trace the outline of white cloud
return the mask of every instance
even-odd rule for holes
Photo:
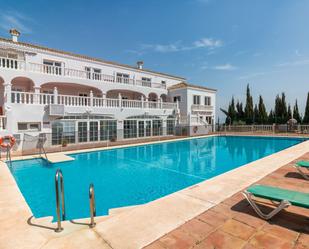
[[[212,49],[220,47],[224,44],[223,43],[221,40],[218,40],[210,38],[203,38],[199,40],[198,40],[193,43],[193,48],[208,48]]]
[[[236,70],[238,68],[228,63],[226,63],[226,64],[214,66],[213,69],[217,70],[228,71]]]
[[[282,67],[293,66],[297,66],[308,65],[309,63],[309,59],[303,59],[305,60],[290,61],[282,63],[276,65],[276,67]]]
[[[241,76],[237,79],[241,80],[245,80],[249,79],[258,78],[258,77],[267,75],[275,73],[280,73],[283,71],[281,70],[272,70],[270,71],[263,71],[254,73]]]
[[[32,30],[26,23],[32,22],[30,21],[32,20],[28,17],[19,12],[15,11],[5,11],[1,13],[0,14],[0,28],[7,31],[12,28],[16,28],[17,29],[23,33],[30,33],[33,31]]]
[[[141,45],[141,51],[153,51],[163,53],[177,52],[184,51],[188,51],[198,49],[204,49],[213,50],[215,49],[223,46],[223,41],[222,41],[218,39],[209,38],[205,37],[195,41],[188,45],[184,45],[181,41],[177,41],[172,43],[166,44],[145,44]]]

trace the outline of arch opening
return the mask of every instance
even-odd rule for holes
[[[80,84],[72,83],[49,82],[48,82],[41,85],[41,93],[53,93],[54,88],[56,87],[59,95],[64,95],[81,96],[86,97],[90,96],[90,91],[92,91],[94,97],[102,97],[102,92],[100,89],[93,87]]]

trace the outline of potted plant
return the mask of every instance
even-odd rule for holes
[[[68,143],[68,140],[66,139],[62,139],[62,143],[61,141],[62,147],[66,147]]]
[[[116,136],[112,136],[110,140],[112,142],[116,142],[117,141],[117,137]]]

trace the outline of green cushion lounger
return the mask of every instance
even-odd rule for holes
[[[297,170],[303,177],[304,179],[309,180],[309,175],[306,174],[302,169],[302,168],[306,168],[308,171],[309,173],[309,161],[298,161],[294,166]]]
[[[263,185],[253,185],[243,192],[243,194],[246,198],[256,213],[262,218],[266,220],[270,219],[279,212],[284,209],[292,205],[304,208],[309,208],[309,193],[299,192],[281,188]],[[263,213],[257,205],[253,197],[258,197],[263,198],[269,200],[273,202],[279,202],[278,206],[268,214]]]

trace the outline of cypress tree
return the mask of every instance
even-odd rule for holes
[[[259,113],[259,118],[258,123],[261,124],[266,124],[268,121],[268,117],[265,105],[263,101],[263,99],[261,95],[259,97],[258,111]]]
[[[269,124],[273,124],[274,122],[274,114],[273,110],[270,110],[268,117],[268,122]]]
[[[274,117],[274,123],[281,123],[282,111],[282,106],[281,102],[282,103],[281,99],[279,95],[277,95],[275,101]]]
[[[253,119],[253,123],[259,123],[260,122],[259,111],[257,106],[255,103],[254,112]]]
[[[306,104],[304,116],[303,121],[304,124],[309,124],[309,92],[308,92]]]
[[[286,102],[285,93],[283,92],[281,97],[282,113],[282,118],[281,116],[282,121],[280,122],[285,123],[287,122],[289,118],[288,117],[287,105]]]
[[[298,123],[301,123],[302,119],[301,120],[301,116],[299,112],[297,100],[296,99],[295,104],[293,110],[293,117],[296,121],[297,120]]]
[[[233,96],[230,104],[228,108],[228,113],[230,120],[231,124],[236,121],[236,116],[235,103],[234,98]]]
[[[254,113],[253,108],[253,99],[250,93],[249,83],[247,86],[246,94],[246,98],[245,115],[245,120],[247,124],[252,124],[253,120]]]
[[[291,119],[292,119],[292,113],[290,104],[288,105],[287,116],[287,121]]]
[[[243,106],[241,102],[237,101],[236,107],[237,117],[237,121],[243,121],[244,119],[244,115]]]

